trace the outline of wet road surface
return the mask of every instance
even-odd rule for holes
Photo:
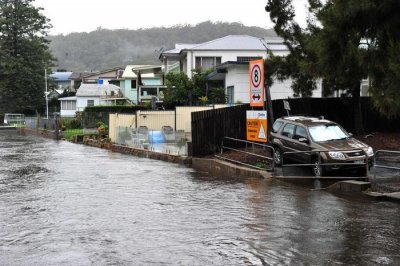
[[[115,153],[84,146],[13,134],[9,132],[0,132],[0,265],[330,265],[334,264],[355,265],[400,265],[400,205],[396,203],[370,201],[366,199],[337,196],[321,191],[314,191],[273,181],[256,179],[234,180],[219,180],[182,166]]]

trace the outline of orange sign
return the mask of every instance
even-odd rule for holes
[[[246,118],[247,139],[248,141],[263,142],[265,142],[264,143],[268,141],[267,134],[267,111],[247,111],[246,116],[247,120]]]
[[[255,107],[264,107],[264,62],[263,58],[258,60],[254,60],[249,62],[250,84],[250,106]]]

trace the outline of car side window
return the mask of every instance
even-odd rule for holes
[[[297,126],[295,132],[294,139],[299,140],[300,138],[304,138],[308,139],[308,137],[307,132],[305,128],[300,126]]]
[[[282,135],[290,138],[293,138],[294,134],[295,126],[296,125],[292,124],[289,123],[285,125],[282,131]]]
[[[273,125],[272,132],[277,133],[281,127],[283,123],[282,121],[276,121]]]

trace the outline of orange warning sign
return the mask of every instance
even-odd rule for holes
[[[247,111],[246,115],[246,119],[247,139],[248,141],[263,142],[265,142],[264,143],[268,141],[267,132],[267,111]]]

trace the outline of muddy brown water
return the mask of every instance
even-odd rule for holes
[[[109,152],[104,150],[63,142],[57,142],[29,136],[21,136],[13,132],[0,132],[0,265],[329,265],[333,264],[356,265],[400,265],[400,205],[396,203],[373,201],[361,198],[337,196],[321,191],[314,191],[269,180],[253,179],[224,179],[212,178],[186,167],[168,163]]]

